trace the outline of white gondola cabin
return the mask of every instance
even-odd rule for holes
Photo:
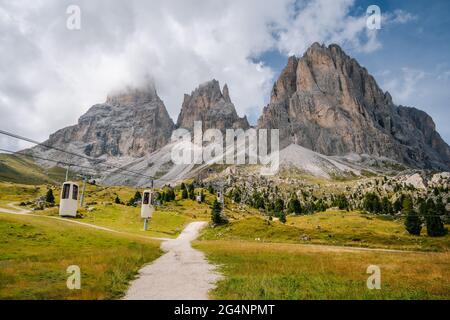
[[[62,216],[72,217],[76,217],[78,205],[78,196],[79,186],[75,183],[70,181],[66,181],[62,186],[60,201],[59,210],[59,215]]]
[[[141,213],[141,218],[147,219],[152,217],[153,211],[154,210],[153,206],[155,202],[155,193],[151,190],[144,190],[142,198]]]

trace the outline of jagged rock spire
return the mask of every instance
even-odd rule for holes
[[[238,116],[234,105],[231,101],[229,94],[228,86],[225,84],[222,92],[218,81],[214,79],[198,86],[190,95],[185,94],[182,106],[177,122],[177,127],[189,129],[193,128],[194,121],[202,121],[204,128],[216,128],[222,130],[234,128],[240,128],[247,129],[249,125],[246,118],[241,118]]]
[[[394,105],[390,93],[382,91],[372,75],[354,59],[350,57],[335,43],[328,47],[315,42],[301,58],[290,57],[286,66],[275,83],[272,92],[270,104],[264,108],[263,113],[258,121],[258,128],[280,128],[281,145],[285,146],[291,143],[295,143],[326,155],[340,155],[349,153],[368,154],[387,157],[417,167],[443,169],[450,170],[450,147],[444,142],[436,131],[433,120],[426,113],[416,109]]]

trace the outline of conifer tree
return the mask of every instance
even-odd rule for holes
[[[215,199],[212,207],[211,216],[211,218],[212,222],[216,225],[217,225],[229,222],[223,217],[222,212],[222,207],[220,203],[216,200]]]
[[[405,227],[408,232],[413,235],[420,235],[421,230],[422,226],[421,220],[419,216],[414,210],[412,201],[411,197],[408,196],[403,199],[402,208],[403,206],[402,213],[402,214],[406,216],[405,221]]]
[[[444,226],[440,216],[438,214],[435,203],[431,198],[423,206],[422,210],[425,214],[425,218],[427,230],[427,234],[432,237],[437,237],[446,235],[448,231]]]
[[[54,204],[55,200],[55,197],[54,196],[51,188],[49,188],[46,194],[45,200],[46,202]]]

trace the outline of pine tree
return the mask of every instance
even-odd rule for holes
[[[446,206],[443,199],[440,196],[436,201],[436,211],[437,213],[441,218],[444,224],[446,224],[450,222],[450,213],[448,210],[447,212]],[[449,197],[447,200],[448,203],[448,199],[450,199]]]
[[[121,202],[119,197],[117,196],[119,195],[116,195],[115,202],[116,204],[120,204]]]
[[[390,214],[392,211],[392,207],[391,203],[387,197],[385,196],[384,196],[381,201],[381,212],[384,214]]]
[[[138,191],[136,191],[136,192],[133,199],[135,203],[136,202],[140,202],[142,199],[141,193]]]
[[[335,199],[333,202],[333,206],[335,206],[342,210],[348,209],[348,201],[344,194],[339,194]]]
[[[275,201],[274,208],[275,212],[278,214],[284,210],[284,202],[281,198],[277,198]]]
[[[187,188],[183,188],[182,190],[182,194],[181,195],[182,199],[187,199],[188,197],[188,193],[186,189]]]
[[[406,216],[405,223],[405,227],[408,232],[413,235],[420,235],[422,224],[420,218],[414,210],[411,197],[408,196],[403,199],[402,208],[403,206],[402,213],[402,214]]]
[[[323,199],[319,199],[315,204],[314,207],[315,205],[315,210],[319,212],[322,212],[326,210],[327,208],[327,206]],[[348,209],[348,208],[349,207],[345,208]]]
[[[215,199],[212,207],[211,216],[211,218],[212,222],[216,225],[222,224],[227,222],[227,221],[222,215],[222,208],[220,203],[216,200]]]
[[[427,230],[427,234],[432,237],[437,237],[446,235],[448,231],[444,226],[440,216],[438,214],[435,203],[431,198],[423,206],[425,209],[422,209],[423,212],[426,208],[425,217]]]
[[[363,209],[369,212],[374,213],[380,213],[381,211],[381,207],[380,200],[378,195],[374,193],[367,193],[364,198],[363,205]]]
[[[49,203],[54,204],[55,200],[53,193],[51,188],[49,188],[46,194],[45,201]]]
[[[194,186],[193,184],[189,184],[187,187],[188,192],[188,196],[191,200],[195,200],[195,191]]]
[[[294,195],[290,200],[288,204],[288,208],[287,209],[289,213],[294,213],[297,215],[301,213],[302,211],[301,204],[296,195]]]
[[[286,221],[286,215],[283,211],[279,213],[279,221],[283,223],[283,224],[286,223],[287,219]]]
[[[234,189],[232,193],[232,197],[234,202],[236,203],[240,203],[241,201],[241,194],[239,189]]]
[[[176,198],[175,192],[173,188],[169,187],[167,191],[167,193],[166,197],[167,201],[174,201]]]

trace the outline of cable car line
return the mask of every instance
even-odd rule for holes
[[[6,135],[17,139],[25,141],[30,142],[39,146],[42,146],[46,148],[56,150],[65,153],[92,161],[96,162],[96,164],[100,164],[102,165],[109,166],[108,170],[114,170],[109,167],[113,167],[118,170],[127,172],[147,178],[153,180],[157,180],[162,181],[171,182],[172,180],[158,178],[151,176],[138,172],[123,168],[123,166],[116,165],[108,163],[103,163],[104,160],[96,159],[82,155],[77,154],[69,151],[52,146],[39,142],[29,138],[25,137],[9,132],[0,129],[0,134]],[[80,167],[80,165],[70,164],[73,166]],[[56,161],[54,160],[47,160],[50,161]],[[58,162],[62,163],[61,161]]]
[[[69,166],[77,167],[89,170],[97,171],[99,169],[95,170],[94,168],[76,164],[74,163],[70,163],[60,160],[55,160],[39,156],[22,153],[19,151],[13,151],[1,148],[0,147],[0,151],[5,152],[7,152],[15,155],[19,155],[31,158],[34,158],[46,161],[55,162],[53,163]],[[88,176],[98,175],[98,173],[90,173],[78,172],[79,175],[83,175]],[[127,174],[122,173],[118,173],[118,174],[127,175]],[[60,174],[61,176],[65,176],[64,174]],[[53,175],[57,175],[59,174],[55,174]],[[137,175],[138,173],[134,174]]]
[[[47,148],[52,149],[72,155],[86,159],[90,161],[98,162],[103,161],[103,160],[91,158],[87,156],[80,155],[69,151],[52,146],[42,143],[44,142],[39,142],[29,138],[25,137],[9,132],[0,129],[0,134],[6,135],[14,138],[32,143],[38,145],[36,146],[41,146]]]
[[[90,170],[94,170],[90,167],[84,166],[66,162],[58,160],[55,160],[38,156],[21,153],[20,151],[16,151],[16,152],[9,150],[1,148],[0,147],[0,151],[7,152],[16,155],[20,155],[31,158],[34,158],[46,161],[54,162],[58,164],[61,164],[69,166],[74,166]]]
[[[156,179],[155,177],[149,176],[141,173],[126,169],[118,165],[102,163],[105,160],[96,159],[86,156],[82,155],[52,146],[42,143],[39,142],[29,138],[5,131],[0,129],[0,134],[6,135],[17,139],[25,141],[30,142],[37,145],[38,146],[42,146],[46,148],[55,150],[71,155],[86,159],[87,160],[96,162],[96,164],[102,164],[106,166],[113,167],[119,170],[125,171],[151,179]],[[80,166],[78,165],[74,165],[73,163],[73,166]],[[163,180],[165,179],[161,179],[159,180]],[[107,168],[110,169],[112,168]]]

